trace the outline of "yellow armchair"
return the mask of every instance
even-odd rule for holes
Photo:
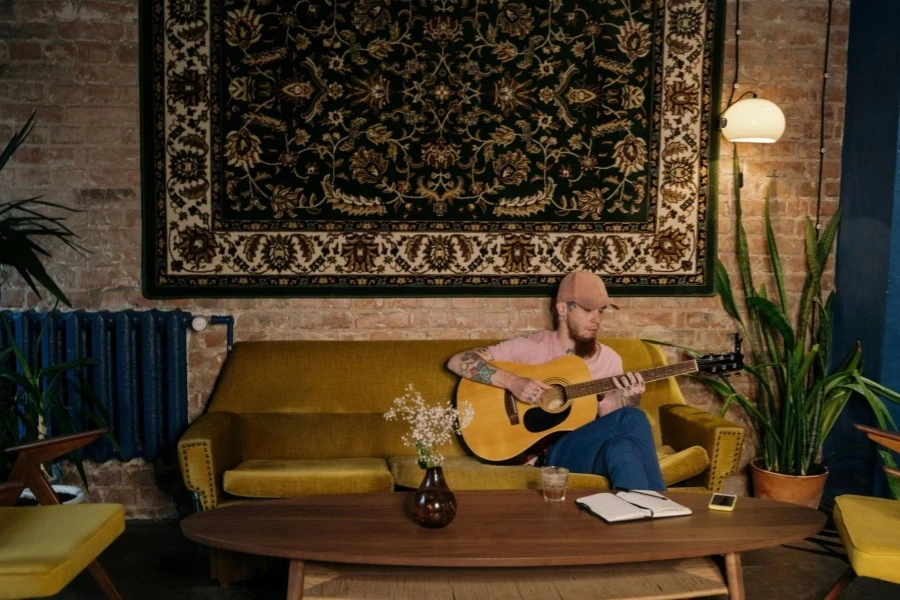
[[[900,585],[900,501],[890,499],[850,495],[836,497],[833,518],[846,551],[850,565],[841,578],[828,593],[825,600],[836,600],[847,586],[859,575],[878,579]],[[861,425],[854,425],[857,429],[866,433],[870,440],[896,452],[900,452],[900,435]],[[900,471],[885,466],[884,470],[889,476],[900,477]]]
[[[41,464],[94,442],[105,431],[96,431],[52,438],[8,449],[8,453],[18,454],[9,482],[0,486],[0,599],[6,600],[49,596],[58,593],[85,568],[89,570],[109,600],[121,600],[120,594],[96,558],[125,530],[123,506],[114,504],[82,504],[70,506],[61,506],[40,469]],[[35,507],[13,507],[26,483],[42,505]]]
[[[659,414],[663,443],[678,451],[694,447],[702,447],[709,457],[709,468],[690,483],[695,483],[714,492],[719,492],[725,480],[736,473],[739,465],[744,437],[744,429],[727,420],[685,404],[673,404],[660,407]]]

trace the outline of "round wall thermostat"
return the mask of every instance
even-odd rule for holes
[[[191,320],[191,325],[192,329],[198,332],[205,330],[208,326],[208,322],[206,318],[202,316],[196,316]]]

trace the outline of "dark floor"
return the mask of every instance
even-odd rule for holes
[[[164,523],[129,523],[124,534],[101,556],[101,560],[125,600],[161,599],[170,600],[197,600],[218,599],[227,600],[284,599],[286,588],[286,573],[283,581],[236,583],[225,591],[208,578],[208,558],[200,547],[182,536],[176,522]],[[827,548],[836,540],[838,553],[842,551],[836,537],[826,532],[812,540],[775,548],[744,553],[743,558],[746,595],[749,600],[816,600],[821,599],[846,568],[846,563]],[[900,600],[900,586],[858,577],[841,596],[841,600]],[[85,571],[55,598],[69,600],[103,599],[103,595],[91,577]]]

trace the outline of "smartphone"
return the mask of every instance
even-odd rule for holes
[[[737,500],[737,496],[729,494],[715,493],[714,492],[707,507],[712,510],[729,511],[733,511]]]

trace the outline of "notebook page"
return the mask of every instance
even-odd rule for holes
[[[595,515],[600,517],[609,522],[613,522],[630,520],[651,517],[652,514],[650,510],[631,504],[611,493],[600,493],[577,499],[576,502],[587,509]]]
[[[640,493],[630,492],[618,492],[616,496],[627,502],[650,510],[654,518],[676,516],[688,515],[692,514],[691,509],[677,503],[655,492],[651,491],[640,490]]]

